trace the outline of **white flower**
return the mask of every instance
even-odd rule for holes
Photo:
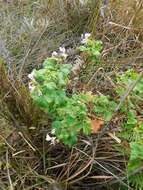
[[[91,35],[91,33],[85,33],[85,38],[89,38]]]
[[[58,53],[55,51],[52,52],[52,57],[58,57]]]
[[[28,78],[32,80],[34,79],[34,71],[32,71],[29,75],[28,73]]]
[[[57,137],[51,137],[48,133],[46,136],[46,141],[51,142],[51,143],[49,144],[54,145],[58,142],[60,142],[55,138]]]
[[[48,133],[46,136],[46,141],[51,141],[52,137],[48,136],[50,135]]]
[[[59,47],[59,52],[60,50],[59,55],[59,56],[64,58],[65,60],[67,58],[68,54],[67,55],[65,47]]]
[[[59,47],[59,52],[58,53],[55,51],[53,51],[52,56],[53,57],[59,58],[58,57],[60,58],[61,57],[65,59],[67,58],[68,54],[67,55],[65,47]]]
[[[51,145],[55,145],[57,141],[56,142],[56,137],[52,137],[51,141]]]
[[[52,57],[58,58],[59,57],[60,58],[61,57],[65,59],[67,58],[68,54],[67,55],[65,47],[59,47],[59,51],[58,52],[54,51],[53,50]]]
[[[59,51],[62,53],[65,53],[66,51],[65,47],[59,47]]]
[[[84,33],[86,34],[82,34],[81,37],[81,42],[82,44],[86,44],[88,40],[91,35],[90,33]]]

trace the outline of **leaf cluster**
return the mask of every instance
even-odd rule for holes
[[[126,114],[126,121],[124,121],[123,126],[123,134],[124,138],[126,136],[128,141],[130,145],[130,152],[128,164],[128,173],[132,172],[139,169],[142,166],[143,162],[143,153],[142,149],[143,145],[143,123],[138,119],[138,115],[139,115],[143,116],[143,113],[141,108],[143,101],[143,77],[137,84],[133,90],[129,95],[125,103],[122,107],[121,112],[125,114]],[[134,82],[137,78],[138,77],[138,73],[133,70],[128,70],[128,71],[121,75],[117,77],[117,87],[116,91],[118,95],[122,96],[125,92],[129,85]],[[143,175],[141,174],[136,174],[133,178],[132,175],[129,179],[130,183],[137,189],[141,188],[142,187],[142,181],[140,184],[140,180],[143,179]]]
[[[98,62],[99,60],[99,58],[101,54],[102,46],[102,42],[98,40],[97,41],[92,39],[88,39],[86,43],[86,44],[83,45],[79,47],[79,49],[82,53],[83,52],[87,53],[89,61],[93,61]]]
[[[95,104],[93,111],[97,116],[101,117],[106,121],[110,121],[112,117],[114,111],[117,106],[117,103],[115,101],[111,100],[110,101],[110,97],[103,95],[99,95],[101,96],[96,96],[96,97],[93,102],[94,102],[94,106]]]

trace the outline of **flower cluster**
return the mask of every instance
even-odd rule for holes
[[[36,91],[38,96],[41,96],[42,94],[41,90],[38,88],[37,89],[35,84],[37,83],[35,79],[35,70],[33,70],[28,76],[28,77],[30,80],[29,85],[29,89],[31,93],[35,91]]]
[[[59,47],[59,51],[58,52],[54,51],[53,50],[52,57],[53,58],[61,58],[65,60],[67,58],[68,54],[67,55],[65,47]],[[34,77],[35,71],[34,69],[28,76],[28,77],[30,80],[29,84],[29,88],[30,92],[34,91],[35,89],[34,81],[35,82],[36,82]],[[38,89],[38,93],[40,97],[41,93]]]
[[[89,33],[84,33],[86,34],[82,34],[81,37],[81,43],[83,44],[87,44],[88,40],[91,36],[91,34]]]
[[[57,58],[62,57],[60,58],[66,59],[68,55],[66,52],[66,51],[65,47],[59,47],[59,51],[58,52],[54,51],[53,50],[52,57]]]
[[[54,144],[59,143],[59,141],[55,136],[51,136],[47,133],[46,137],[46,141],[51,142],[50,144],[52,145],[56,145]],[[51,134],[51,135],[55,135],[55,129],[52,129]]]

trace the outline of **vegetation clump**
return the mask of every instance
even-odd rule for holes
[[[54,1],[48,0],[30,1],[32,0],[22,1],[0,1],[0,121],[0,189],[36,189],[65,189],[69,190],[76,189],[105,189],[111,190],[115,189],[122,190],[132,189],[143,190],[143,155],[142,151],[143,143],[143,106],[142,41],[143,37],[142,32],[143,18],[142,1],[96,1],[92,0]]]
[[[39,70],[34,70],[29,76],[32,80],[30,83],[31,96],[36,104],[48,114],[48,116],[52,121],[52,129],[54,129],[56,137],[61,140],[67,145],[71,146],[77,142],[77,134],[82,130],[84,134],[89,134],[90,130],[90,121],[87,115],[88,114],[88,110],[85,104],[79,100],[78,95],[73,95],[75,96],[68,97],[66,93],[68,82],[69,84],[69,74],[71,70],[71,65],[65,64],[60,63],[59,59],[55,58],[47,58],[43,64],[43,68]]]
[[[31,96],[36,104],[38,106],[46,113],[51,121],[51,129],[57,139],[64,142],[64,144],[70,147],[76,144],[78,140],[78,134],[82,131],[86,135],[91,134],[92,130],[92,121],[89,114],[89,111],[98,118],[102,118],[105,122],[109,122],[112,118],[113,114],[116,109],[119,102],[119,98],[115,100],[109,96],[103,95],[93,95],[86,93],[81,93],[77,94],[67,95],[67,88],[70,81],[70,74],[73,67],[69,64],[63,64],[63,60],[54,56],[46,59],[43,64],[43,68],[39,70],[33,70],[29,77],[31,80],[29,86]],[[120,113],[126,115],[126,120],[122,122],[122,132],[118,135],[122,138],[126,137],[129,142],[131,151],[130,153],[128,165],[128,171],[132,171],[132,169],[136,169],[141,166],[142,161],[143,157],[141,155],[142,138],[138,138],[142,133],[142,123],[138,119],[137,114],[142,114],[142,110],[139,109],[139,106],[142,101],[143,95],[143,80],[142,77],[131,93],[124,102],[121,107]],[[115,83],[116,83],[116,88],[115,90],[118,97],[122,97],[130,84],[137,80],[139,74],[133,70],[129,70],[123,74],[117,76]],[[85,46],[80,47],[81,51],[87,51],[86,47],[88,43],[93,44],[97,44],[94,47],[94,52],[96,48],[98,53],[102,49],[97,45],[101,44],[91,40],[90,41],[86,40]],[[97,54],[94,54],[91,49],[87,49],[90,53],[88,56],[93,58],[93,56],[97,57]],[[89,104],[93,106],[89,109]],[[136,132],[137,138],[134,138]],[[132,138],[128,138],[128,136],[132,136]]]

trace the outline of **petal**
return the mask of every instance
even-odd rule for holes
[[[34,71],[32,71],[29,75],[28,73],[28,78],[32,80],[34,79]]]
[[[51,141],[52,139],[53,138],[48,135],[50,134],[47,134],[46,137],[46,141]]]
[[[52,57],[57,57],[58,55],[59,54],[55,51],[52,52]]]
[[[65,53],[66,51],[65,47],[59,47],[59,49],[61,53]]]
[[[91,35],[90,33],[85,33],[85,38],[89,38]]]

